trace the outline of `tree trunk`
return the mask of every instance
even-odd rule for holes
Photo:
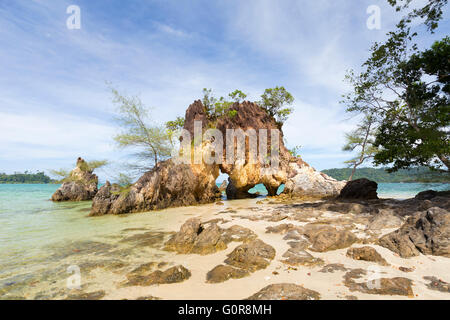
[[[355,164],[353,168],[350,176],[348,180],[348,181],[352,181],[354,174],[356,170],[357,164]]]

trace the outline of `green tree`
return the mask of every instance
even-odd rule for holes
[[[246,94],[239,90],[236,90],[229,94],[229,97],[235,102],[239,103],[243,101],[247,96]]]
[[[424,23],[427,27],[429,31],[433,32],[438,26],[438,21],[441,20],[443,12],[442,10],[444,6],[448,3],[448,0],[428,0],[423,7],[414,9],[411,11],[403,18],[401,22],[408,23],[414,19],[419,18],[425,19]],[[396,11],[407,11],[413,1],[411,0],[388,0],[388,3],[392,6],[396,8]]]
[[[287,107],[287,105],[292,105],[294,98],[284,87],[280,87],[276,86],[278,87],[266,89],[261,96],[262,100],[258,103],[270,116],[274,117],[280,126],[280,128],[294,109]]]
[[[345,134],[346,142],[342,149],[346,151],[352,152],[357,151],[355,157],[344,162],[353,168],[348,179],[350,181],[352,180],[358,166],[362,165],[366,161],[374,157],[378,150],[378,148],[374,146],[375,135],[377,130],[376,127],[375,118],[370,115],[365,115],[365,116],[360,124],[358,124],[357,128],[351,132]]]
[[[137,158],[139,162],[135,164],[135,168],[140,171],[146,171],[161,160],[169,157],[171,153],[171,139],[165,126],[154,124],[148,124],[149,110],[142,102],[140,98],[136,96],[127,97],[122,95],[115,89],[111,88],[113,96],[113,103],[118,106],[118,114],[116,119],[123,131],[114,137],[116,144],[121,148],[131,148],[138,151],[134,154]]]
[[[62,169],[56,169],[50,170],[50,174],[58,178],[57,182],[59,183],[75,181],[77,179],[74,179],[72,175],[72,171],[64,168],[60,168]],[[83,171],[92,173],[94,170],[107,166],[110,162],[106,160],[93,160],[91,161],[83,162],[79,168]]]

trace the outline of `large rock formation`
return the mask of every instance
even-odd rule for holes
[[[229,174],[229,182],[226,191],[228,199],[244,198],[253,196],[247,191],[258,184],[264,184],[270,196],[276,195],[278,189],[282,184],[286,184],[285,193],[291,196],[329,197],[338,195],[344,184],[316,171],[306,163],[299,158],[292,157],[283,142],[283,132],[279,130],[279,165],[274,167],[259,161],[259,157],[266,158],[269,153],[262,156],[250,151],[249,142],[251,138],[249,134],[253,129],[259,150],[260,147],[260,129],[267,129],[267,150],[271,150],[273,142],[270,129],[279,129],[277,122],[255,103],[247,102],[233,104],[229,110],[234,111],[213,120],[209,117],[201,101],[197,99],[186,111],[184,128],[190,133],[191,139],[195,137],[195,121],[200,121],[202,134],[208,129],[214,128],[222,133],[223,143],[222,157],[221,163],[206,164],[204,158],[200,164],[178,164],[170,159],[160,163],[152,170],[146,173],[132,186],[126,190],[117,191],[118,186],[105,185],[94,199],[91,215],[114,214],[143,211],[212,202],[221,196],[215,182],[220,172]],[[227,129],[234,129],[245,134],[245,158],[227,163]],[[202,156],[215,157],[218,151],[211,138],[202,141],[200,148]],[[237,155],[238,142],[232,147]]]
[[[52,196],[51,200],[56,202],[65,201],[77,201],[92,200],[96,194],[98,190],[98,178],[89,167],[87,163],[80,156],[77,160],[76,168],[72,170],[69,176],[66,180],[61,186]]]
[[[221,195],[215,183],[215,181],[219,174],[218,168],[212,165],[208,166],[203,164],[194,165],[184,164],[177,164],[170,159],[159,163],[150,171],[146,172],[137,182],[130,187],[126,188],[121,188],[116,185],[105,184],[99,191],[98,195],[94,198],[90,216],[94,216],[106,214],[117,214],[155,210],[171,207],[186,206],[212,202]]]
[[[269,196],[275,196],[279,187],[285,183],[284,193],[296,197],[313,197],[320,198],[337,196],[345,184],[315,170],[302,160],[291,155],[284,144],[283,133],[275,119],[267,114],[263,109],[253,102],[234,103],[229,109],[235,112],[235,116],[223,116],[214,121],[208,120],[201,101],[197,99],[188,109],[186,113],[185,127],[193,136],[194,132],[194,121],[202,121],[202,128],[215,128],[221,132],[224,140],[223,151],[223,160],[220,166],[221,172],[229,175],[228,185],[226,191],[228,199],[235,199],[253,197],[247,192],[257,184],[263,184],[266,188]],[[252,129],[256,132],[258,149],[261,142],[259,133],[261,129],[267,130],[267,153],[270,154],[269,150],[276,142],[272,143],[271,130],[275,129],[279,130],[279,146],[278,167],[271,168],[269,164],[263,164],[250,152],[249,143],[249,135]],[[226,138],[228,129],[241,130],[246,134],[245,160],[227,163],[227,157]],[[235,154],[237,154],[237,143],[234,147]]]

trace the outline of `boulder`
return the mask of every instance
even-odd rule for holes
[[[379,264],[384,266],[388,266],[389,265],[385,259],[373,248],[368,246],[363,246],[365,247],[353,248],[349,248],[347,251],[346,256],[356,260],[360,260],[372,262],[375,262]]]
[[[59,189],[58,188],[52,196],[51,200],[56,202],[67,201],[81,201],[92,200],[96,194],[98,190],[98,178],[89,167],[87,163],[80,156],[77,160],[76,168],[72,170],[68,178],[67,177]]]
[[[312,244],[310,250],[319,252],[323,252],[328,251],[345,248],[350,246],[359,239],[351,232],[347,230],[339,230],[334,227],[310,224],[304,227],[304,234]]]
[[[202,225],[199,218],[193,218],[186,221],[181,227],[179,232],[172,236],[165,244],[165,250],[171,251],[175,251],[182,254],[193,253],[204,255],[213,253],[228,248],[222,236],[222,230],[214,223],[206,227]]]
[[[265,287],[256,293],[246,299],[247,300],[319,300],[321,295],[317,292],[309,289],[307,289],[302,286],[291,283],[283,283],[279,284],[273,284]]]
[[[261,269],[265,269],[275,257],[275,249],[271,246],[258,239],[248,242],[243,244],[237,247],[230,253],[225,261],[226,264],[242,269],[247,270],[251,272]]]
[[[162,284],[168,284],[181,282],[190,278],[191,272],[182,265],[178,265],[170,268],[164,271],[158,270],[149,273],[149,268],[141,268],[138,273],[135,271],[127,275],[127,280],[124,285],[127,286],[146,286]]]
[[[249,275],[248,271],[243,269],[237,268],[227,265],[219,265],[217,266],[207,273],[207,281],[205,282],[212,283],[218,283],[223,282],[230,279],[237,279],[242,278]]]
[[[362,199],[367,200],[374,199],[378,199],[377,193],[377,189],[378,185],[376,182],[369,180],[365,178],[349,181],[343,188],[340,193],[338,197],[340,199]]]
[[[438,207],[434,207],[417,215],[409,217],[403,226],[399,229],[380,238],[378,243],[382,246],[387,248],[405,258],[419,255],[419,253],[430,255],[434,255],[450,257],[450,216],[449,211]]]
[[[297,161],[289,163],[289,176],[286,181],[283,193],[294,197],[311,198],[328,198],[337,196],[341,190],[345,185],[345,181],[338,181],[321,172],[317,171],[301,160],[297,160]]]

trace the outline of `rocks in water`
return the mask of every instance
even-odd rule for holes
[[[273,284],[265,287],[256,293],[246,299],[247,300],[319,300],[321,295],[317,292],[309,289],[307,289],[302,286],[291,283],[282,283],[278,284]]]
[[[356,260],[360,260],[372,262],[375,262],[379,264],[384,266],[388,266],[389,265],[385,259],[373,248],[368,246],[363,246],[365,247],[353,248],[349,248],[347,251],[346,255],[351,258]]]
[[[223,282],[230,279],[237,279],[242,278],[249,275],[249,271],[243,269],[237,268],[227,265],[219,265],[217,266],[207,273],[206,282],[211,283],[218,283]]]
[[[311,198],[327,198],[337,196],[346,183],[343,181],[338,181],[321,172],[317,171],[301,160],[289,163],[289,177],[285,183],[285,187],[283,193],[294,197]]]
[[[450,216],[449,211],[438,207],[434,207],[415,216],[410,217],[401,228],[380,238],[378,243],[382,246],[387,248],[405,258],[419,255],[420,253],[424,254],[445,256],[450,258]]]
[[[190,278],[191,272],[182,265],[178,265],[170,268],[164,271],[159,270],[151,271],[155,265],[153,262],[149,264],[145,264],[134,270],[129,274],[127,276],[127,281],[123,284],[126,286],[146,286],[162,284],[168,284],[182,282]]]
[[[116,184],[112,184],[108,181],[104,184],[97,193],[93,202],[90,213],[90,216],[100,216],[111,212],[111,208],[120,195],[126,193],[127,190],[122,189],[120,185]]]
[[[94,174],[92,169],[89,166],[86,161],[79,157],[76,164],[76,168],[72,170],[70,174],[63,183],[60,188],[58,188],[52,196],[51,200],[56,202],[69,201],[81,201],[92,200],[97,193],[98,189],[98,177]]]
[[[258,239],[248,242],[243,244],[237,247],[230,253],[225,261],[226,264],[239,268],[253,272],[260,269],[265,269],[275,257],[275,249],[271,246]]]
[[[432,276],[426,276],[422,278],[429,281],[430,282],[426,284],[427,288],[432,289],[430,290],[435,290],[437,291],[450,293],[450,284],[436,277]]]
[[[91,213],[92,216],[107,214],[116,214],[147,211],[161,209],[170,207],[185,206],[213,202],[220,197],[220,193],[215,183],[216,178],[219,174],[219,168],[213,165],[199,164],[178,164],[170,159],[159,163],[151,170],[145,173],[135,184],[119,192],[113,190],[112,186],[105,185],[100,189],[99,196],[94,198]]]
[[[343,188],[340,193],[338,197],[340,199],[363,199],[367,200],[374,199],[378,199],[377,190],[378,185],[376,182],[369,180],[365,178],[349,181]]]

